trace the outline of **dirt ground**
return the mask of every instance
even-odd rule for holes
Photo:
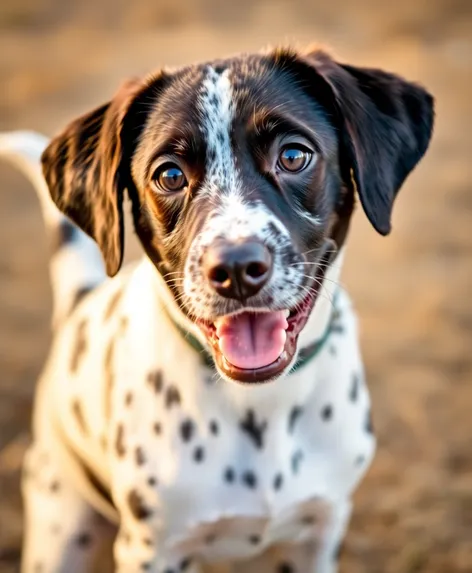
[[[165,65],[177,65],[289,40],[328,43],[340,58],[359,64],[382,66],[424,83],[437,98],[437,124],[431,150],[403,188],[394,213],[394,233],[388,238],[377,237],[359,210],[352,230],[344,280],[360,312],[363,345],[379,447],[376,460],[356,496],[355,511],[342,560],[341,573],[463,573],[472,571],[472,140],[472,2],[468,0],[399,0],[261,1],[239,0],[233,3],[204,0],[174,2],[134,0],[3,0],[0,4],[0,129],[31,128],[52,134],[74,116],[104,101],[124,78]],[[19,479],[20,462],[29,438],[29,421],[34,384],[48,349],[51,302],[47,270],[47,246],[37,201],[30,186],[11,167],[0,166],[0,573],[17,572],[22,525]],[[140,253],[134,241],[130,241],[128,259]]]

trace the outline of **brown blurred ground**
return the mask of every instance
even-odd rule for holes
[[[361,314],[363,347],[374,404],[374,419],[379,439],[379,451],[373,466],[356,497],[356,508],[342,562],[342,573],[463,573],[472,571],[472,287],[472,138],[472,2],[468,0],[376,0],[332,0],[318,3],[313,0],[223,3],[216,0],[192,0],[185,2],[106,0],[2,0],[0,7],[0,129],[33,128],[51,135],[71,118],[106,99],[123,78],[167,64],[174,65],[256,48],[287,39],[330,44],[340,57],[351,62],[388,68],[424,83],[437,98],[437,127],[431,150],[402,191],[394,215],[394,234],[385,240],[374,234],[359,211],[356,216],[344,278]],[[48,348],[50,308],[46,242],[36,198],[27,183],[11,169],[0,164],[0,573],[16,572],[21,529],[19,466],[27,441],[32,394],[36,378]],[[139,251],[133,242],[127,256],[134,257]]]

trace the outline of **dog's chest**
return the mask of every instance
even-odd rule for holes
[[[210,560],[247,558],[274,544],[299,542],[322,535],[330,515],[332,502],[341,491],[335,491],[340,484],[330,483],[328,474],[332,473],[338,462],[322,464],[314,449],[310,449],[309,444],[296,435],[284,437],[282,428],[275,428],[272,433],[267,429],[261,442],[255,436],[251,437],[238,423],[222,423],[220,429],[221,435],[209,437],[205,445],[205,439],[196,440],[194,445],[174,452],[174,459],[168,465],[178,466],[178,471],[165,481],[158,495],[163,521],[166,525],[165,545],[168,550],[183,554],[201,554]],[[259,422],[261,428],[264,422],[255,419],[254,426]],[[300,431],[304,431],[304,425],[300,423]]]
[[[336,501],[348,497],[367,467],[373,452],[374,441],[367,427],[369,404],[355,337],[346,325],[342,336],[334,336],[314,362],[273,386],[244,389],[233,386],[229,395],[227,382],[212,380],[211,372],[201,367],[193,352],[186,352],[181,340],[166,346],[166,358],[157,357],[151,365],[143,357],[149,355],[145,347],[140,346],[143,358],[130,360],[126,348],[120,353],[113,407],[114,425],[122,428],[119,447],[126,453],[113,459],[114,488],[127,494],[132,489],[162,527],[160,542],[168,551],[180,554],[198,553],[210,560],[248,558],[277,543],[293,543],[323,535]],[[109,439],[116,444],[116,428]],[[137,377],[144,385],[132,381]]]

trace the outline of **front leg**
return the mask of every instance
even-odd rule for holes
[[[202,573],[200,566],[194,556],[177,553],[169,553],[163,546],[162,539],[161,524],[153,507],[146,504],[144,499],[136,489],[129,492],[120,507],[121,527],[114,544],[114,555],[116,567],[115,573]]]
[[[351,513],[351,502],[348,500],[343,503],[335,507],[332,514],[321,544],[319,546],[316,556],[314,569],[314,573],[337,573],[338,567],[339,548],[344,538]]]
[[[108,562],[106,566],[98,558],[110,550],[112,538],[116,530],[102,518],[83,498],[68,479],[68,475],[55,456],[55,448],[49,443],[36,442],[29,449],[25,458],[22,487],[25,512],[25,528],[21,569],[21,573],[92,573],[109,571]]]

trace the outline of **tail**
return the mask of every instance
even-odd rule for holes
[[[19,168],[29,179],[37,192],[47,230],[50,237],[52,249],[50,267],[50,272],[53,294],[53,327],[66,318],[82,296],[103,281],[106,275],[100,251],[94,241],[84,233],[57,209],[50,196],[48,188],[42,174],[40,161],[41,155],[48,143],[48,139],[40,134],[24,131],[0,133],[0,158],[4,157]]]

